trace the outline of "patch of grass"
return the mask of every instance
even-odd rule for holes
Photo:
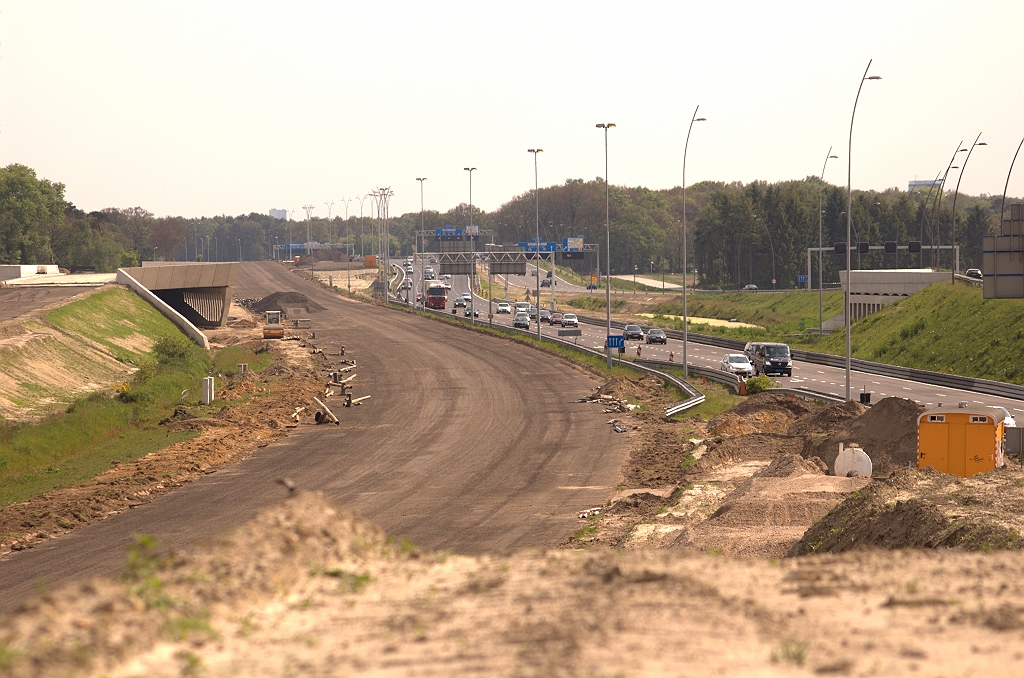
[[[241,363],[247,363],[249,370],[257,373],[261,372],[271,365],[274,359],[273,354],[268,351],[255,351],[250,348],[239,346],[232,346],[221,349],[215,356],[213,363],[213,373],[217,375],[230,375],[237,374],[237,365]]]
[[[581,541],[594,535],[598,529],[596,525],[591,524],[582,527],[573,533],[571,539],[575,541]]]
[[[4,642],[0,641],[0,670],[7,670],[13,667],[14,664],[20,655],[19,653],[11,648]]]
[[[784,640],[779,646],[772,651],[771,656],[771,661],[776,663],[784,661],[798,665],[803,665],[806,659],[807,644],[799,641]]]

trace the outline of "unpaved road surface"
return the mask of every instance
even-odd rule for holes
[[[426,548],[478,553],[521,547],[558,545],[575,527],[578,511],[604,502],[614,491],[628,448],[628,436],[614,434],[600,411],[566,402],[589,392],[600,383],[590,375],[554,357],[511,342],[345,299],[298,278],[278,263],[243,263],[235,297],[261,297],[276,291],[300,291],[328,309],[310,316],[317,344],[329,355],[346,346],[346,357],[357,360],[355,396],[372,395],[363,407],[337,408],[341,426],[303,427],[245,460],[134,509],[0,560],[0,612],[8,612],[37,589],[96,575],[117,576],[133,534],[150,534],[171,547],[216,538],[284,497],[285,491],[275,480],[288,476],[302,489],[322,491],[329,500],[368,517],[392,534]]]
[[[94,288],[79,286],[61,286],[35,287],[22,285],[0,288],[0,306],[3,310],[3,316],[0,320],[9,320],[29,312],[68,298],[80,294],[92,292]]]

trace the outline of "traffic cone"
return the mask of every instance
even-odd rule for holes
[[[637,358],[640,358],[641,356],[641,347],[642,346],[638,345],[636,350],[636,354]]]
[[[740,381],[739,388],[739,395],[743,396],[747,396],[747,391],[745,387],[745,381],[741,379]]]

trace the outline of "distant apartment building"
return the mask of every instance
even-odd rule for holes
[[[283,209],[270,209],[268,214],[272,217],[283,220],[287,219],[287,211]]]
[[[916,190],[931,188],[941,188],[941,180],[936,179],[934,180],[913,180],[909,182],[908,192],[912,192]]]

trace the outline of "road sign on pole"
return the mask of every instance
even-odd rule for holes
[[[625,344],[623,335],[608,335],[607,338],[607,348],[614,348],[623,349]]]

